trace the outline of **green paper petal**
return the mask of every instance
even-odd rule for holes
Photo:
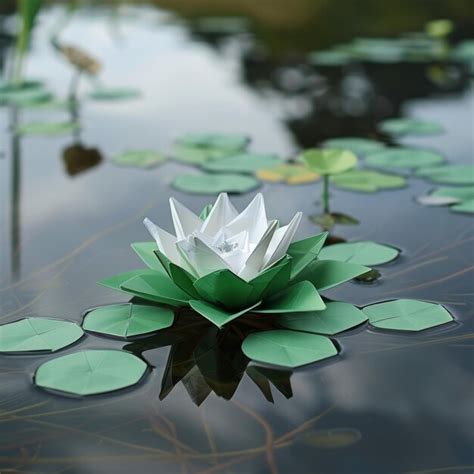
[[[313,284],[308,281],[302,281],[286,289],[274,297],[268,300],[265,300],[260,308],[254,312],[261,313],[282,313],[295,312],[318,311],[325,309],[326,306]]]
[[[156,242],[142,242],[140,243],[132,243],[131,246],[143,262],[150,268],[154,270],[162,272],[166,272],[166,269],[160,261],[155,253],[158,250]]]
[[[330,339],[324,336],[299,332],[284,330],[272,330],[253,333],[246,337],[242,345],[242,350],[247,357],[255,361],[264,363],[273,364],[285,367],[294,368],[308,364],[337,355],[337,350]]]
[[[185,292],[192,297],[195,298],[200,297],[194,287],[194,283],[196,278],[188,272],[179,266],[171,262],[169,264],[169,275],[173,282]]]
[[[174,319],[174,312],[168,308],[156,306],[127,303],[100,307],[89,312],[85,317],[82,325],[85,330],[110,335],[126,338],[150,333],[172,326]]]
[[[207,204],[202,210],[199,216],[202,221],[206,220],[210,213],[213,207],[213,204]]]
[[[420,331],[447,323],[453,321],[452,317],[444,307],[438,304],[423,301],[407,299],[400,299],[366,306],[362,310],[368,317],[371,325],[378,328],[384,329],[406,331]]]
[[[44,388],[82,396],[105,393],[128,387],[137,384],[147,371],[147,365],[144,361],[129,353],[116,350],[87,350],[66,355],[49,361],[41,365],[36,372],[34,381],[37,386]]]
[[[112,289],[120,291],[125,291],[121,287],[122,284],[136,276],[143,275],[156,275],[157,271],[149,269],[145,269],[141,269],[135,270],[115,275],[99,281],[97,283]]]
[[[369,266],[387,263],[397,258],[400,252],[396,248],[386,245],[370,241],[360,241],[356,242],[351,242],[335,244],[324,247],[319,254],[319,260],[334,260]]]
[[[322,248],[328,235],[328,232],[324,232],[317,235],[292,243],[289,247],[287,252],[292,258],[291,278],[295,277],[308,265],[318,257],[318,255]]]
[[[38,317],[29,317],[10,323],[5,324],[0,326],[0,352],[9,353],[41,351],[54,352],[72,344],[83,336],[83,331],[78,325],[72,322],[54,319]]]
[[[256,303],[256,304],[238,312],[233,313],[210,303],[204,301],[198,300],[192,300],[189,302],[192,309],[193,309],[218,327],[220,328],[226,324],[253,310],[255,308],[259,306],[260,302]]]
[[[291,257],[287,255],[270,267],[266,269],[250,281],[249,284],[253,287],[253,291],[250,297],[251,301],[262,300],[279,292],[286,288],[291,277],[292,259]]]
[[[278,323],[285,328],[300,331],[330,335],[334,335],[352,328],[365,322],[368,318],[361,310],[354,306],[343,302],[331,302],[326,304],[326,309],[321,311],[283,315],[278,318]]]

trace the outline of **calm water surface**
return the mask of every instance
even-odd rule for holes
[[[346,239],[371,239],[403,249],[397,262],[380,267],[382,278],[374,284],[346,283],[326,296],[360,305],[392,298],[417,298],[443,303],[457,320],[446,327],[411,335],[391,334],[360,328],[336,337],[342,349],[339,357],[292,372],[250,369],[231,336],[216,346],[214,330],[207,326],[130,343],[90,335],[61,354],[85,348],[126,348],[142,355],[154,368],[139,387],[109,395],[81,399],[52,395],[32,386],[34,369],[52,356],[0,356],[0,471],[43,473],[163,472],[170,473],[344,473],[473,472],[474,459],[472,359],[473,343],[473,219],[442,208],[423,208],[414,199],[433,187],[426,182],[411,178],[407,189],[370,195],[332,190],[332,209],[358,217],[360,226],[337,227],[333,233]],[[139,99],[120,102],[80,101],[81,146],[100,150],[101,162],[82,171],[66,166],[65,152],[77,143],[77,137],[25,137],[16,141],[9,132],[12,117],[5,108],[0,113],[1,140],[0,177],[1,206],[0,315],[2,324],[32,313],[80,321],[85,309],[122,300],[124,296],[95,284],[97,280],[141,265],[130,248],[130,242],[149,240],[141,221],[145,215],[169,230],[172,226],[167,201],[172,195],[197,212],[213,198],[183,194],[168,186],[174,177],[191,169],[171,161],[151,171],[113,166],[110,157],[129,148],[150,148],[169,151],[174,139],[184,133],[210,130],[252,134],[252,150],[289,156],[330,136],[357,135],[377,137],[374,124],[382,117],[402,114],[437,120],[448,130],[444,135],[402,141],[441,150],[451,162],[470,163],[474,149],[473,136],[474,88],[464,72],[448,87],[435,86],[426,79],[426,65],[371,65],[315,71],[298,59],[280,60],[268,57],[249,34],[209,38],[192,32],[188,25],[154,8],[126,8],[118,18],[107,9],[79,11],[64,31],[63,39],[81,46],[103,60],[101,79],[106,85],[137,87],[144,93]],[[65,10],[55,6],[42,12],[27,65],[27,76],[43,78],[57,95],[66,95],[72,71],[52,49],[47,38]],[[261,188],[271,215],[286,221],[300,208],[307,216],[318,212],[319,183],[301,186],[265,185]],[[23,111],[18,120],[67,119],[67,112]],[[319,231],[308,219],[298,229],[301,238]],[[272,404],[249,375],[260,382],[268,398],[268,380],[273,386]],[[238,208],[247,204],[254,193],[234,197]],[[85,96],[92,85],[84,80],[80,93]],[[13,173],[13,161],[20,162],[20,174]],[[18,196],[11,199],[16,180]]]

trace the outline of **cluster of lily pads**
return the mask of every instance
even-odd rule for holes
[[[325,245],[327,232],[292,243],[302,213],[297,213],[288,225],[282,226],[275,220],[267,219],[263,198],[260,194],[239,214],[224,193],[198,216],[175,200],[170,201],[176,237],[146,219],[145,224],[155,241],[131,244],[134,250],[147,267],[102,279],[101,284],[132,296],[132,301],[94,308],[86,312],[81,327],[70,321],[32,316],[0,326],[0,352],[18,354],[58,351],[80,340],[86,332],[135,342],[147,348],[147,339],[163,332],[176,330],[182,337],[197,324],[202,324],[201,337],[208,332],[203,327],[216,328],[210,335],[214,342],[233,332],[238,342],[235,348],[245,366],[249,360],[291,369],[337,356],[339,348],[333,336],[367,323],[380,330],[419,331],[451,322],[453,318],[441,305],[429,302],[405,299],[380,302],[360,308],[345,302],[332,301],[323,296],[325,291],[371,270],[365,265],[378,265],[396,260],[400,251],[394,247],[369,241]],[[151,370],[147,361],[128,350],[123,350],[99,349],[80,350],[46,361],[35,370],[34,383],[39,387],[58,392],[83,396],[103,393],[136,385]]]

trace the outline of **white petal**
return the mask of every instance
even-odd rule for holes
[[[218,197],[209,214],[202,225],[201,232],[210,236],[214,235],[223,227],[235,218],[238,214],[238,213],[230,201],[226,193],[221,193]]]
[[[143,222],[145,226],[149,232],[155,240],[160,251],[170,260],[174,263],[179,265],[181,261],[181,257],[176,248],[176,237],[170,234],[153,223],[149,218],[145,218]]]
[[[228,236],[236,234],[246,230],[249,232],[249,239],[251,243],[257,243],[261,239],[268,227],[268,223],[265,210],[265,206],[263,196],[259,193],[241,213],[225,226],[225,230]]]
[[[179,241],[184,239],[193,232],[201,227],[202,221],[199,217],[183,205],[177,201],[173,198],[170,198],[169,200],[171,211],[172,218],[177,238]]]
[[[276,262],[285,255],[292,241],[302,217],[302,212],[297,212],[288,225],[280,228],[274,234],[265,256],[263,268],[265,268]]]

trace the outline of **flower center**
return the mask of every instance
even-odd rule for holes
[[[221,253],[227,253],[231,252],[237,248],[238,247],[238,243],[237,242],[231,243],[227,241],[224,241],[224,242],[216,247]]]

